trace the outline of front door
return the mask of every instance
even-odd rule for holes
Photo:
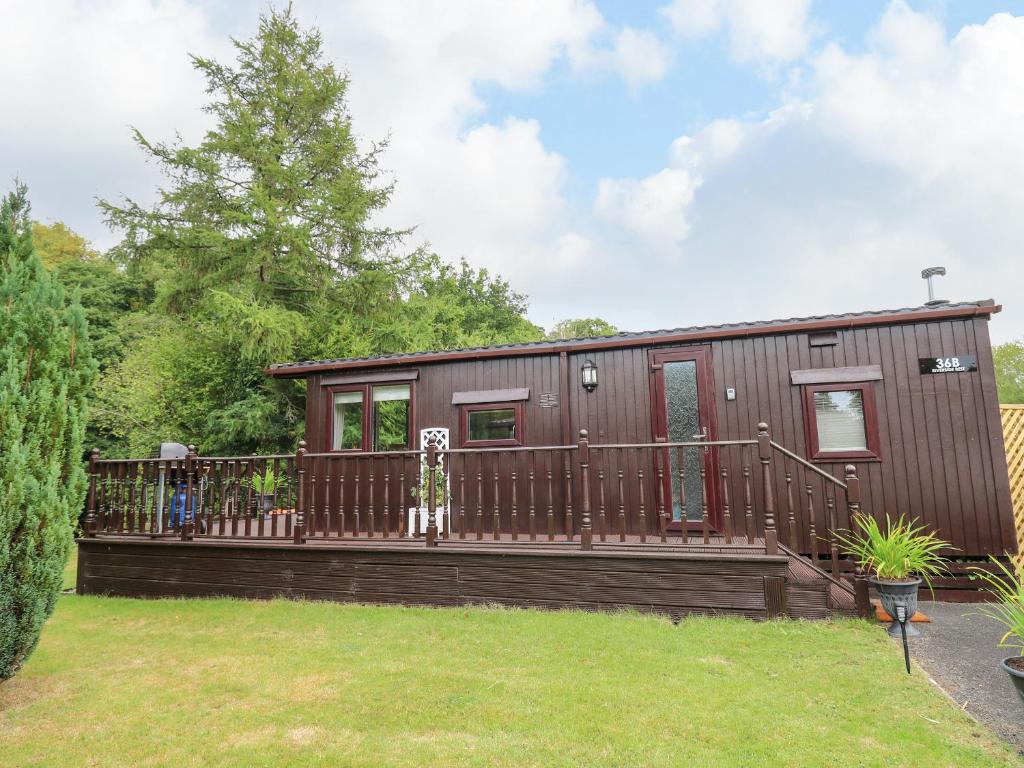
[[[652,416],[655,442],[690,443],[713,441],[717,438],[712,399],[713,387],[709,349],[701,348],[651,351],[652,389]],[[666,449],[660,457],[663,481],[663,498],[672,499],[671,527],[678,528],[686,523],[688,528],[701,528],[705,505],[712,528],[720,529],[716,479],[718,470],[717,451],[713,448],[685,447]]]

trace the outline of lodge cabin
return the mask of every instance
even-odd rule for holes
[[[306,439],[295,454],[263,457],[205,457],[193,451],[174,460],[117,460],[93,457],[88,519],[79,576],[80,589],[125,594],[305,595],[324,599],[437,604],[492,602],[539,606],[636,607],[678,615],[693,612],[817,617],[866,610],[867,584],[855,574],[832,536],[858,514],[915,518],[954,546],[948,554],[964,564],[1017,551],[988,327],[997,304],[984,301],[490,347],[279,364],[266,370],[269,376],[306,379]],[[975,595],[960,566],[937,586],[943,599],[970,599]]]

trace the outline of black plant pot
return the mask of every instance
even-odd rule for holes
[[[1024,658],[1024,657],[1010,657],[1002,662],[1001,665],[1007,672],[1010,676],[1012,682],[1021,698],[1024,703],[1024,668],[1018,669],[1010,666],[1008,662],[1015,658]]]
[[[260,500],[260,512],[265,517],[269,516],[274,507],[274,494],[259,494],[258,496]]]
[[[896,581],[884,580],[871,576],[870,581],[875,587],[879,595],[882,606],[894,620],[888,629],[889,635],[897,638],[901,637],[900,625],[897,619],[899,606],[903,606],[906,611],[906,628],[907,636],[919,636],[920,632],[910,624],[911,620],[917,611],[918,593],[922,579],[914,579],[910,581]]]

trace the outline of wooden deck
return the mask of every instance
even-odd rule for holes
[[[442,540],[437,548],[426,548],[420,539],[309,540],[302,546],[283,541],[204,539],[189,542],[129,536],[79,540],[78,591],[84,594],[106,594],[137,597],[197,597],[220,596],[262,599],[279,597],[363,603],[443,606],[489,604],[553,609],[566,608],[601,610],[631,609],[661,613],[676,618],[690,614],[737,615],[757,619],[781,617],[820,618],[852,610],[852,597],[846,603],[835,599],[827,579],[787,554],[766,555],[762,541],[732,546],[717,538],[707,544],[641,544],[637,541],[595,543],[592,551],[580,551],[578,543]]]

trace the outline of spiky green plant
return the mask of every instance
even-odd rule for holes
[[[946,560],[939,552],[951,547],[950,543],[936,537],[934,533],[926,533],[924,526],[915,526],[916,519],[908,523],[902,515],[895,523],[887,514],[885,531],[875,518],[862,514],[853,518],[857,532],[837,532],[836,537],[845,552],[856,559],[865,570],[875,573],[879,579],[897,581],[909,579],[916,575],[921,577],[931,590],[931,578],[947,573]]]
[[[281,488],[285,485],[286,478],[282,475],[276,474],[272,467],[267,467],[263,473],[258,472],[254,472],[250,478],[245,482],[257,495],[271,495]]]
[[[999,647],[1015,648],[1020,655],[1024,657],[1024,564],[1018,565],[1014,571],[994,557],[990,557],[1001,573],[994,573],[979,567],[971,567],[971,578],[981,579],[986,585],[985,590],[996,602],[981,605],[977,612],[1002,624],[1007,630],[1000,640]]]

